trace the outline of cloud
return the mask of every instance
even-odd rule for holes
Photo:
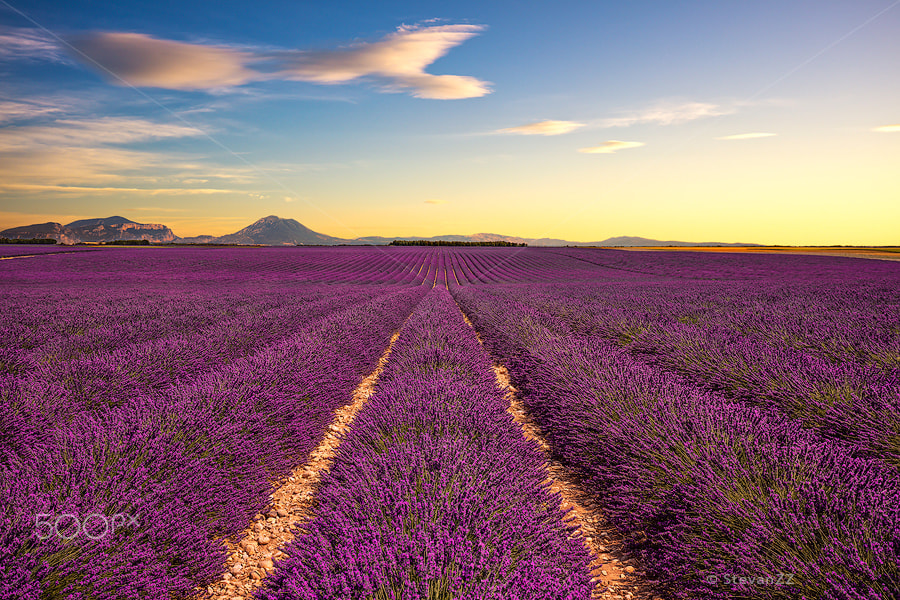
[[[379,79],[387,90],[410,89],[415,97],[437,99],[458,99],[482,96],[490,92],[487,83],[471,77],[454,75],[434,75],[425,72],[425,68],[456,46],[483,31],[484,27],[475,25],[444,25],[428,27],[405,26],[375,42],[364,42],[335,50],[286,53],[282,57],[285,67],[278,75],[288,79],[327,84],[343,83],[366,77]]]
[[[50,191],[94,194],[101,193],[111,193],[115,194],[128,193],[138,193],[151,196],[162,195],[204,195],[226,193],[243,193],[237,190],[209,188],[137,188],[129,187],[59,185],[25,184],[5,183],[0,183],[0,190],[26,192],[45,192]]]
[[[157,139],[187,137],[202,135],[201,131],[195,128],[183,125],[160,123],[138,118],[122,117],[105,117],[97,119],[61,119],[42,125],[10,127],[0,130],[0,152],[9,152],[29,149],[38,146],[65,147],[92,147],[105,144],[124,144]]]
[[[508,133],[526,135],[541,135],[548,136],[565,134],[584,126],[582,123],[569,121],[551,120],[547,120],[514,127],[497,130],[497,133]]]
[[[70,42],[81,54],[80,59],[117,84],[187,90],[226,88],[262,80],[281,79],[323,84],[340,84],[362,79],[373,79],[386,91],[409,91],[414,97],[434,99],[456,99],[478,97],[490,93],[489,84],[473,77],[457,75],[436,75],[425,72],[426,68],[453,48],[482,31],[485,27],[473,25],[441,25],[428,27],[405,26],[375,42],[362,42],[334,50],[314,51],[291,50],[265,51],[158,39],[145,34],[106,32],[73,37]]]
[[[738,134],[714,138],[720,140],[737,140],[752,139],[770,137],[778,135],[774,133],[764,133],[759,132],[753,133]]]
[[[601,127],[627,127],[638,124],[653,123],[663,125],[674,125],[708,117],[721,116],[738,112],[736,107],[728,107],[711,103],[691,102],[680,103],[664,102],[622,117],[605,119],[601,123]]]
[[[877,132],[889,133],[890,132],[900,132],[900,124],[890,125],[880,126],[872,129],[872,131]]]
[[[64,61],[64,53],[55,39],[39,29],[0,27],[0,59],[10,60],[14,59],[23,60],[33,59],[60,62]]]
[[[213,166],[187,163],[178,156],[127,148],[120,145],[154,140],[192,137],[202,134],[199,130],[186,126],[125,117],[109,117],[96,119],[60,119],[37,125],[8,126],[0,129],[0,189],[21,192],[47,191],[52,192],[138,192],[146,194],[163,193],[219,193],[224,192],[207,181],[219,179],[240,183],[250,176],[245,168]],[[201,188],[188,186],[199,183],[208,184]],[[204,175],[203,179],[197,178],[198,171]]]
[[[641,142],[632,142],[613,140],[609,140],[599,146],[579,149],[579,152],[597,154],[610,154],[619,150],[639,147],[646,145]]]
[[[32,119],[38,117],[42,117],[50,114],[62,112],[60,107],[40,102],[18,101],[0,100],[0,124],[9,122]]]
[[[142,211],[165,212],[188,212],[188,209],[182,208],[161,207],[151,206],[146,206],[144,207],[131,207],[127,209],[130,211]]]
[[[73,37],[68,41],[81,54],[78,58],[117,84],[187,90],[205,89],[240,85],[261,77],[259,73],[247,68],[246,64],[255,59],[251,53],[226,47],[195,44],[158,39],[144,34],[105,32]]]
[[[423,202],[426,204],[435,205],[440,205],[445,204],[448,202],[446,200],[438,199],[427,199]]]
[[[0,181],[5,189],[10,189],[13,185],[22,190],[31,189],[43,185],[106,185],[122,181],[127,173],[130,179],[145,182],[149,179],[136,174],[159,168],[162,162],[158,156],[149,153],[115,148],[36,147],[4,152],[0,152]]]

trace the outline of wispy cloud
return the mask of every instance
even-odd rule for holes
[[[609,140],[598,146],[579,149],[579,152],[594,154],[610,154],[620,150],[644,146],[645,144],[641,142],[633,142],[613,140]]]
[[[445,204],[448,202],[446,200],[438,199],[427,199],[423,202],[426,204],[433,205],[440,205]]]
[[[17,121],[33,119],[62,112],[61,107],[41,102],[23,101],[0,100],[0,124]]]
[[[565,134],[584,126],[585,124],[571,121],[553,120],[547,120],[514,127],[497,130],[497,133],[505,133],[527,135],[540,135],[549,136]]]
[[[138,118],[124,117],[105,117],[96,119],[60,119],[48,124],[28,126],[10,127],[0,130],[0,153],[32,148],[39,145],[57,147],[91,147],[107,144],[125,144],[149,140],[198,136],[203,134],[200,130],[185,125],[160,123]]]
[[[55,39],[39,29],[23,28],[0,27],[0,60],[8,60],[12,59],[21,60],[47,60],[56,62],[65,60],[65,54]]]
[[[202,134],[199,130],[179,124],[161,123],[139,118],[108,117],[96,119],[59,119],[35,125],[8,126],[0,129],[0,186],[4,191],[30,192],[130,192],[146,194],[167,193],[221,193],[228,190],[218,189],[216,180],[228,181],[228,185],[245,182],[249,176],[246,168],[231,168],[185,162],[182,157],[125,147],[130,144],[154,140],[193,137]],[[196,184],[207,184],[200,189]]]
[[[321,84],[340,84],[362,79],[374,80],[386,91],[408,91],[415,97],[435,99],[458,99],[482,96],[490,92],[488,83],[469,76],[429,74],[424,70],[449,50],[481,32],[485,27],[474,25],[441,25],[428,27],[405,26],[375,42],[362,42],[333,50],[315,51],[289,50],[271,51],[165,40],[138,33],[105,32],[73,37],[70,42],[80,54],[78,58],[117,84],[185,90],[209,90],[238,86],[255,81],[278,79],[302,81]]]
[[[695,102],[673,102],[669,101],[659,103],[653,106],[619,117],[605,119],[600,122],[600,127],[627,127],[639,124],[675,125],[703,118],[732,114],[738,111],[736,106],[725,106],[711,103]]]
[[[887,133],[894,132],[900,132],[900,124],[890,125],[880,126],[872,129],[872,131],[877,132]]]
[[[125,180],[148,182],[153,179],[148,173],[154,172],[162,166],[163,158],[153,154],[118,148],[35,147],[11,152],[0,152],[0,181],[7,190],[13,186],[21,190],[37,189],[35,185],[107,185]]]
[[[50,191],[88,194],[109,193],[115,194],[130,193],[153,196],[160,195],[200,195],[221,194],[244,193],[238,190],[209,188],[142,188],[106,186],[34,184],[0,182],[0,190],[26,192],[45,192]]]
[[[127,210],[134,211],[164,212],[168,213],[183,212],[188,212],[188,209],[182,208],[161,207],[151,206],[145,206],[141,207],[131,207]]]
[[[771,137],[778,135],[774,133],[768,133],[756,132],[754,133],[737,134],[714,138],[720,140],[738,140],[753,139]]]

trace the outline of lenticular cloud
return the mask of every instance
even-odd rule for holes
[[[312,51],[293,50],[266,52],[251,49],[164,40],[137,33],[101,32],[73,38],[70,42],[81,60],[118,84],[188,90],[209,89],[237,86],[260,80],[283,79],[323,84],[345,83],[365,78],[374,81],[386,91],[408,91],[415,97],[435,99],[458,99],[482,96],[490,92],[488,83],[469,76],[455,75],[436,75],[424,72],[427,67],[454,47],[485,29],[476,25],[444,25],[428,27],[405,26],[375,42],[363,42],[332,50]]]
[[[490,93],[486,83],[471,77],[452,75],[433,75],[425,72],[425,68],[453,48],[482,31],[484,27],[473,25],[447,25],[430,27],[404,27],[376,42],[358,44],[341,49],[317,52],[301,52],[285,55],[286,68],[279,74],[285,78],[323,83],[341,83],[364,77],[373,77],[381,80],[387,89],[411,89],[414,96],[426,98],[445,99],[476,97]]]
[[[134,33],[103,32],[74,38],[70,42],[79,54],[79,58],[116,83],[141,87],[154,87],[185,90],[218,88],[245,84],[261,77],[259,73],[245,66],[254,59],[251,53],[222,46],[211,46],[158,39],[147,35]]]

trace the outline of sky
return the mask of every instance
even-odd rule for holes
[[[619,0],[450,2],[384,0],[380,2],[83,0],[0,0],[0,228],[117,215],[142,223],[165,223],[179,236],[227,235],[269,214],[295,219],[315,231],[341,237],[495,233],[533,238],[548,237],[585,242],[626,234],[664,240],[742,242],[791,245],[900,245],[900,0]]]

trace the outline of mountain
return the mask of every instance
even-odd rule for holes
[[[212,243],[229,244],[254,245],[334,245],[349,242],[345,240],[312,231],[293,219],[283,219],[273,215],[261,219],[235,233],[212,239]]]
[[[663,241],[640,237],[628,236],[621,236],[608,238],[602,241],[585,243],[574,243],[568,242],[562,245],[595,246],[610,246],[627,247],[650,246],[678,246],[682,247],[701,246],[759,246],[759,244],[741,243],[703,242]]]
[[[177,239],[179,243],[196,244],[207,244],[212,243],[216,236],[208,235],[201,235],[193,237],[181,238]]]
[[[68,224],[67,227],[72,228],[94,228],[98,226],[105,225],[109,226],[113,225],[132,224],[136,224],[135,222],[120,216],[112,216],[114,217],[88,219],[78,220]]]
[[[142,224],[134,222],[119,216],[114,216],[106,218],[81,220],[70,223],[65,227],[71,230],[80,241],[87,242],[107,242],[119,240],[148,240],[155,243],[161,243],[174,242],[177,238],[167,226],[160,224]]]
[[[74,232],[59,223],[53,222],[11,228],[6,230],[0,231],[0,237],[10,239],[55,239],[59,243],[72,245],[77,242]]]
[[[759,246],[757,244],[706,242],[663,241],[633,236],[618,236],[595,242],[575,242],[552,238],[526,238],[490,233],[478,233],[470,235],[450,234],[430,237],[412,236],[383,237],[371,236],[349,239],[335,237],[313,231],[293,219],[284,219],[271,215],[257,221],[235,233],[217,237],[205,235],[179,239],[167,226],[159,224],[140,224],[120,216],[75,221],[64,226],[58,223],[46,223],[8,229],[0,232],[0,237],[24,239],[39,238],[51,238],[67,245],[82,242],[108,242],[118,240],[148,240],[154,243],[234,244],[241,245],[362,245],[366,244],[385,245],[395,239],[412,240],[478,242],[491,241],[505,241],[515,243],[526,243],[530,246],[598,246],[626,247],[643,246]]]
[[[405,236],[398,238],[391,238],[375,236],[359,238],[348,243],[356,243],[387,244],[394,239],[441,241],[463,241],[472,242],[495,241],[505,241],[515,243],[526,243],[530,246],[537,247],[582,246],[632,247],[641,246],[755,246],[759,244],[707,242],[662,241],[639,237],[627,236],[614,237],[594,242],[577,242],[551,238],[526,238],[490,233],[479,233],[470,235],[444,235],[431,237]]]
[[[119,240],[146,240],[157,243],[175,242],[177,238],[167,226],[159,224],[140,224],[118,216],[80,220],[64,225],[57,223],[48,223],[12,228],[0,232],[0,236],[12,239],[27,239],[34,238],[43,239],[52,238],[63,244],[72,244],[84,242],[109,242]]]

